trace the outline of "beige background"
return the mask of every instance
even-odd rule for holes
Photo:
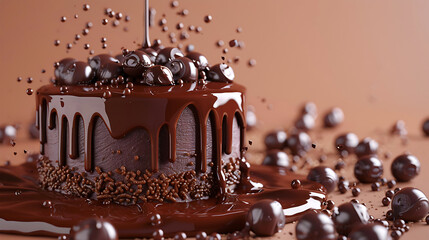
[[[319,1],[251,0],[225,0],[209,1],[181,0],[178,9],[171,9],[167,0],[153,0],[151,5],[157,9],[156,21],[165,13],[168,21],[169,32],[179,33],[174,26],[181,20],[186,26],[190,24],[203,27],[202,34],[193,33],[183,44],[193,43],[198,51],[205,53],[211,63],[221,62],[222,49],[215,46],[215,42],[220,39],[226,42],[232,39],[244,40],[245,49],[230,49],[226,57],[240,56],[239,65],[232,64],[236,74],[236,81],[248,87],[248,102],[255,106],[260,122],[258,131],[249,135],[257,144],[251,150],[256,152],[264,147],[259,144],[265,130],[280,127],[288,127],[296,116],[296,111],[303,102],[309,100],[316,102],[321,113],[334,105],[343,108],[347,121],[335,132],[328,132],[320,144],[331,150],[333,136],[340,131],[354,131],[362,137],[369,135],[380,138],[380,132],[386,132],[394,121],[404,119],[410,133],[410,144],[405,147],[391,141],[385,147],[395,155],[407,149],[419,157],[423,166],[422,174],[412,184],[419,187],[429,195],[428,176],[428,140],[422,139],[420,129],[421,123],[429,114],[428,106],[429,72],[429,1],[369,0],[350,1],[338,0]],[[35,89],[46,83],[53,74],[53,62],[67,56],[84,59],[88,56],[88,51],[83,49],[83,43],[89,43],[96,53],[107,52],[101,48],[100,37],[107,37],[108,49],[116,54],[122,46],[133,49],[142,41],[142,17],[143,1],[64,1],[0,0],[0,70],[1,74],[0,101],[0,124],[21,123],[24,128],[34,117],[34,96],[27,96],[24,91],[30,87]],[[17,147],[1,146],[2,162],[8,159],[17,162],[23,159],[23,155],[13,156],[13,150],[25,148],[37,151],[37,143],[25,141],[27,131],[21,130]],[[107,6],[132,17],[129,23],[122,21],[118,28],[102,25],[103,11]],[[65,44],[73,41],[74,33],[80,33],[88,20],[95,23],[88,36],[83,38],[66,54]],[[402,239],[423,239],[429,227],[414,227]],[[165,45],[169,45],[167,35],[156,24],[151,30],[151,38],[161,38]],[[16,81],[17,76],[35,78],[32,84]],[[191,13],[186,17],[177,16],[176,12],[185,8]],[[250,69],[246,63],[251,57],[257,60],[256,66]],[[213,21],[208,24],[202,20],[207,13],[213,15]],[[92,7],[87,13],[82,10],[83,3],[89,3]],[[55,39],[61,40],[61,45],[55,48],[53,44]],[[239,25],[243,28],[242,34],[234,31]],[[68,17],[65,23],[60,22],[61,15]],[[257,154],[250,160],[258,161]],[[389,178],[389,165],[385,165]],[[46,69],[48,73],[42,74],[41,69]],[[125,25],[130,31],[123,32]],[[78,13],[78,20],[72,17]],[[335,200],[341,197],[332,196]]]

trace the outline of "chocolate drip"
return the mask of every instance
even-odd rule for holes
[[[144,19],[145,25],[144,40],[143,44],[143,48],[147,48],[151,47],[151,45],[149,35],[149,25],[150,21],[149,20],[150,16],[149,11],[149,0],[145,0],[145,21]]]
[[[108,89],[113,96],[105,100],[102,96],[105,89],[81,86],[70,86],[66,93],[61,93],[58,87],[51,85],[42,87],[38,92],[38,118],[42,145],[46,143],[46,121],[50,130],[58,127],[59,139],[58,160],[62,166],[66,166],[67,148],[71,159],[76,159],[79,155],[78,133],[79,129],[79,118],[83,120],[84,138],[84,166],[86,171],[90,172],[94,171],[93,150],[93,132],[95,119],[100,118],[104,123],[113,138],[120,139],[133,129],[142,128],[149,133],[151,144],[151,151],[150,170],[156,173],[159,169],[159,149],[161,128],[165,126],[168,130],[169,151],[168,156],[170,162],[176,162],[176,126],[183,110],[188,107],[195,110],[198,135],[196,172],[207,172],[207,124],[209,117],[214,124],[216,133],[214,137],[216,145],[216,173],[222,194],[225,188],[225,177],[222,171],[222,154],[232,154],[232,137],[233,125],[235,117],[241,129],[240,138],[240,146],[243,147],[244,135],[244,105],[243,100],[244,88],[237,84],[233,84],[210,82],[203,89],[197,83],[186,83],[182,85],[168,86],[135,86],[131,95],[123,96],[121,87]],[[59,126],[55,126],[57,120]]]

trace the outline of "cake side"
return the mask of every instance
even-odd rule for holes
[[[70,86],[65,93],[58,87],[53,85],[42,87],[38,92],[38,122],[40,133],[41,151],[45,158],[41,163],[39,169],[41,183],[46,188],[68,194],[119,202],[155,201],[186,201],[206,198],[220,193],[231,192],[240,180],[239,158],[241,160],[244,135],[244,87],[237,84],[210,82],[202,86],[196,83],[188,83],[172,86],[134,86],[132,94],[124,96],[123,92],[124,86],[106,87]],[[107,98],[103,96],[108,89],[111,95]]]

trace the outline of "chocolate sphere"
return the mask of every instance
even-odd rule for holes
[[[132,51],[128,53],[128,54],[124,56],[123,67],[124,72],[130,76],[136,78],[140,79],[145,70],[152,66],[153,66],[153,64],[148,54],[140,50],[135,50],[137,51]]]
[[[157,61],[156,60],[156,58],[158,54],[157,50],[156,50],[153,48],[140,48],[142,49],[138,49],[144,52],[150,56],[150,60],[153,62]]]
[[[203,55],[197,52],[193,51],[188,53],[187,53],[186,57],[190,59],[197,65],[199,71],[200,70],[204,70],[207,66],[208,68],[209,64],[207,58]]]
[[[85,83],[89,83],[94,77],[94,72],[90,66],[86,62],[77,61],[74,59],[68,58],[64,58],[66,59],[61,60],[54,73],[56,78],[57,84],[62,85],[76,85]]]
[[[332,108],[324,117],[324,126],[330,128],[334,127],[338,125],[344,121],[344,115],[343,111],[339,108]]]
[[[143,76],[143,79],[139,80],[139,83],[151,86],[161,86],[174,85],[173,76],[170,70],[166,67],[158,65],[155,65],[146,70]]]
[[[305,103],[302,107],[301,112],[303,114],[309,114],[315,118],[316,118],[318,114],[317,107],[313,102],[309,102]]]
[[[271,166],[288,167],[289,165],[289,159],[288,155],[284,152],[276,149],[273,149],[268,151],[264,159],[262,164],[265,165]]]
[[[194,82],[198,80],[198,70],[194,63],[189,58],[185,57],[179,57],[172,60],[165,64],[166,67],[170,69],[173,75],[173,79],[176,81],[180,79],[184,81],[185,82]]]
[[[249,226],[251,231],[255,233],[258,236],[271,236],[283,229],[285,225],[285,217],[283,212],[283,208],[279,202],[272,200],[265,199],[258,202],[253,205],[250,209],[246,217],[246,221]]]
[[[283,149],[285,146],[286,141],[287,137],[287,133],[285,131],[281,130],[277,130],[267,134],[264,141],[267,149]]]
[[[395,158],[391,166],[391,171],[396,180],[400,182],[407,182],[409,181],[418,175],[420,171],[420,163],[418,159],[414,156],[409,154],[404,154]]]
[[[89,60],[89,64],[94,71],[96,76],[98,80],[110,80],[117,77],[121,74],[122,70],[122,63],[118,60],[107,54],[102,54],[95,56]]]
[[[355,150],[355,154],[359,157],[371,155],[376,155],[378,151],[378,148],[379,146],[377,142],[371,138],[367,137],[368,138],[365,138],[361,141],[359,143],[356,147]]]
[[[218,64],[211,67],[209,72],[208,73],[208,79],[212,81],[221,82],[226,82],[228,83],[233,81],[235,77],[234,71],[233,71],[232,67],[222,63],[223,64]]]
[[[336,187],[338,183],[338,177],[336,173],[330,168],[322,166],[318,166],[311,169],[308,175],[307,174],[307,179],[311,181],[317,182],[324,186],[326,189],[328,193],[332,192]]]
[[[429,119],[427,119],[423,122],[422,127],[422,129],[425,136],[429,137]]]
[[[166,63],[171,61],[179,57],[184,57],[184,54],[177,48],[171,47],[167,47],[163,49],[162,49],[159,51],[155,61],[156,66],[157,65],[165,65]]]
[[[352,202],[341,204],[338,208],[334,209],[333,213],[332,218],[334,222],[338,233],[347,236],[351,232],[352,228],[358,224],[364,224],[368,223],[370,217],[366,207],[360,203]]]
[[[348,153],[353,153],[356,147],[359,143],[359,140],[356,134],[352,133],[346,133],[337,137],[335,141],[335,146],[340,152],[345,151]]]
[[[367,224],[361,224],[354,227],[352,232],[350,233],[349,238],[351,240],[388,240],[389,238],[388,228],[387,228],[380,224],[374,223],[369,223]]]
[[[354,169],[354,174],[355,176],[360,182],[365,183],[372,183],[377,182],[380,177],[382,176],[383,172],[383,167],[382,163],[378,158],[370,156],[365,156],[367,157],[360,158],[356,163]]]
[[[100,219],[88,219],[83,221],[82,221],[77,225],[72,227],[70,232],[70,236],[72,240],[118,240],[118,235],[115,229],[112,224],[107,221]]]
[[[394,219],[401,219],[405,221],[415,222],[420,220],[424,218],[428,214],[429,210],[429,202],[427,198],[423,192],[416,188],[407,187],[398,191],[393,197],[391,204]]]
[[[309,130],[313,129],[315,125],[315,120],[313,116],[309,114],[304,114],[298,118],[295,123],[295,127],[298,129],[306,131]]]
[[[299,132],[291,135],[287,138],[286,143],[287,147],[290,149],[292,154],[294,155],[298,155],[303,156],[307,151],[311,149],[312,145],[312,143],[310,137],[307,133],[303,132]]]
[[[316,240],[320,239],[327,240],[332,240],[336,239],[336,233],[334,224],[330,217],[323,213],[309,212],[302,216],[299,220],[295,228],[296,232],[296,238],[299,240]]]

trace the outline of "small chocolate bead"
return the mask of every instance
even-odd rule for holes
[[[294,179],[293,181],[292,179],[291,185],[292,189],[299,189],[301,187],[301,183],[300,180],[296,179]]]
[[[384,197],[382,200],[382,202],[383,206],[387,206],[391,203],[391,199],[388,197]]]
[[[326,114],[324,118],[324,126],[328,128],[336,127],[338,125],[344,121],[344,115],[343,111],[339,108],[333,108],[327,113]]]
[[[380,185],[378,182],[375,182],[371,184],[371,187],[372,191],[379,191]]]
[[[361,192],[360,188],[355,187],[353,188],[352,189],[352,195],[355,197],[359,196]]]
[[[420,162],[415,156],[408,154],[404,154],[395,158],[391,166],[391,171],[396,180],[400,182],[407,182],[409,181],[418,175],[420,171]]]

